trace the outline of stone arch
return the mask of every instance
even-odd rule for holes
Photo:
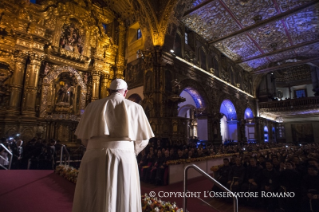
[[[84,110],[86,106],[86,101],[87,87],[78,71],[72,67],[68,66],[58,66],[49,72],[47,76],[43,78],[42,92],[41,97],[42,102],[40,110],[40,117],[44,117],[46,114],[48,100],[51,96],[49,93],[49,88],[51,84],[61,73],[65,72],[69,72],[73,74],[81,88],[81,91],[79,104],[79,110]]]
[[[188,91],[194,90],[192,91],[197,91],[201,98],[202,104],[200,104],[198,108],[200,108],[206,111],[206,112],[210,112],[211,108],[210,104],[209,103],[208,97],[206,93],[204,88],[196,81],[191,79],[185,79],[181,81],[180,84],[179,94],[186,89],[190,90]]]

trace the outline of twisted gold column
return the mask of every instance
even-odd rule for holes
[[[100,72],[96,71],[93,71],[92,74],[92,96],[91,100],[92,102],[99,99],[100,82],[100,74],[101,76]]]
[[[24,116],[31,117],[35,117],[35,107],[37,92],[38,83],[41,64],[42,57],[41,59],[40,56],[36,54],[32,54],[31,56],[30,54],[30,63],[27,67],[26,77],[25,78],[24,91],[23,102],[22,115]]]
[[[21,107],[21,98],[23,85],[23,81],[27,56],[24,54],[17,54],[14,59],[15,61],[15,67],[11,83],[11,92],[10,97],[9,110],[7,110],[8,113],[12,115],[19,115]]]

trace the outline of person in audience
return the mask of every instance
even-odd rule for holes
[[[182,150],[180,149],[178,149],[178,154],[176,160],[185,159],[185,157]]]
[[[165,157],[163,159],[161,164],[159,164],[158,168],[157,168],[155,181],[156,185],[160,185],[164,184],[165,179],[166,181],[167,176],[163,176],[165,175],[165,172],[168,168],[167,162],[171,160],[171,158],[169,154],[169,152],[167,149],[165,152]]]
[[[156,183],[155,178],[156,178],[157,170],[158,169],[163,165],[164,159],[162,156],[162,151],[159,149],[157,152],[157,156],[156,156],[153,164],[150,170],[149,168],[147,173],[146,180],[146,181],[150,181],[152,183]]]
[[[266,169],[263,169],[261,173],[261,190],[267,192],[275,192],[278,190],[279,186],[279,174],[273,167],[272,161],[268,160],[265,163]],[[265,207],[267,207],[268,210],[273,211],[277,207],[277,203],[276,198],[275,198],[269,197],[271,198],[263,198]]]
[[[232,167],[229,173],[227,185],[230,190],[234,192],[240,191],[242,184],[244,180],[245,173],[245,169],[242,165],[242,163],[241,158],[237,157],[236,160],[236,165]]]
[[[296,195],[292,198],[288,198],[278,199],[279,204],[280,205],[278,206],[286,211],[290,211],[295,212],[293,211],[298,211],[299,199],[300,183],[301,177],[299,173],[295,170],[295,166],[293,162],[289,161],[284,164],[285,163],[281,163],[280,173],[280,177],[279,179],[280,187],[279,192],[294,192]]]
[[[171,148],[169,151],[169,156],[171,160],[175,160],[176,158],[177,157],[175,152],[175,148]]]
[[[319,211],[319,181],[318,170],[316,166],[310,165],[309,167],[308,165],[307,173],[308,173],[304,178],[301,183],[302,197],[302,203],[303,201],[302,207],[303,211],[308,212],[310,212]]]
[[[231,168],[229,161],[229,159],[228,158],[224,158],[223,161],[223,165],[220,169],[219,167],[217,174],[218,173],[216,180],[222,184],[222,185],[226,187],[227,186],[228,178]],[[221,191],[221,189],[214,185],[212,189],[214,191]]]

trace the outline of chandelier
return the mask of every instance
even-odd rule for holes
[[[276,122],[281,123],[283,122],[283,118],[280,116],[278,117],[276,117]]]

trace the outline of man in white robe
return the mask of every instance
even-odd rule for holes
[[[72,212],[142,212],[139,175],[136,156],[140,152],[146,147],[150,138],[155,137],[143,109],[141,106],[129,100],[125,99],[127,92],[127,85],[125,81],[121,79],[114,79],[110,86],[110,96],[93,102],[88,105],[77,127],[75,134],[87,148],[81,162],[80,170],[76,186]]]

